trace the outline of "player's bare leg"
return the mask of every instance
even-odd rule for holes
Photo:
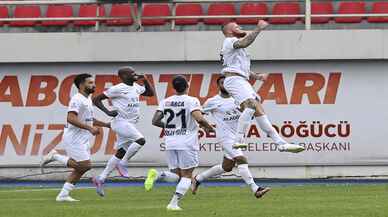
[[[144,138],[141,138],[137,140],[129,145],[128,149],[125,154],[121,159],[119,163],[116,166],[117,169],[120,175],[124,177],[128,177],[128,161],[144,146],[146,142]]]
[[[254,180],[252,175],[249,169],[248,164],[247,158],[244,156],[238,156],[234,158],[235,162],[236,162],[239,173],[245,182],[250,188],[254,194],[255,197],[257,198],[261,198],[265,194],[270,191],[270,188],[266,187],[262,187],[257,185]]]
[[[91,160],[81,161],[78,162],[73,159],[70,158],[68,161],[67,166],[74,169],[73,171],[68,177],[62,189],[56,198],[56,201],[61,202],[74,202],[79,200],[74,199],[69,195],[71,191],[75,188],[75,185],[87,171],[91,169]]]
[[[262,106],[259,100],[249,99],[240,104],[243,110],[244,110],[239,120],[238,129],[238,134],[241,139],[246,131],[247,126],[248,127],[249,123],[248,119],[249,115],[253,115],[255,119],[260,128],[271,137],[271,138],[278,146],[278,150],[282,152],[288,152],[297,153],[305,150],[303,146],[292,144],[290,144],[284,140],[274,128],[266,115]],[[240,146],[237,139],[236,147],[242,147]],[[245,113],[246,117],[241,118]]]
[[[102,197],[105,196],[104,185],[104,183],[106,179],[115,168],[116,168],[120,161],[124,156],[126,152],[125,149],[121,148],[117,150],[115,155],[112,156],[108,161],[106,166],[103,171],[99,176],[95,177],[92,178],[93,184],[95,185],[97,194]]]
[[[188,169],[181,169],[180,172],[181,178],[177,186],[176,185],[176,190],[170,202],[167,207],[167,210],[175,211],[179,211],[182,210],[179,206],[179,202],[183,197],[190,187],[191,186],[192,174],[195,168],[192,168]]]
[[[205,171],[195,176],[192,181],[191,190],[193,194],[196,194],[201,183],[202,182],[207,179],[209,178],[223,174],[223,173],[232,171],[233,168],[235,164],[235,161],[224,157],[222,164],[220,164],[216,165]]]

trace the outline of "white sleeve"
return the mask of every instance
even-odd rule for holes
[[[203,105],[203,112],[207,113],[211,112],[218,107],[216,102],[214,101],[216,100],[208,99]]]
[[[73,97],[69,103],[68,110],[68,112],[76,112],[78,115],[82,106],[82,103],[80,101]]]
[[[113,86],[109,88],[102,93],[109,98],[114,98],[120,96],[121,92],[120,88],[117,87],[119,86]]]
[[[234,49],[233,45],[236,41],[240,40],[238,38],[234,37],[230,38],[226,38],[224,42],[224,46],[223,44],[224,49],[222,49],[228,52]]]
[[[202,111],[202,106],[201,108],[200,102],[197,98],[193,98],[190,103],[190,107],[189,108],[191,114],[192,112],[197,110]]]
[[[136,90],[139,95],[143,94],[145,91],[146,90],[144,86],[140,85],[139,85],[135,83],[136,87]]]

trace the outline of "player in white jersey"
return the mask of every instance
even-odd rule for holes
[[[90,140],[92,136],[99,134],[99,129],[94,126],[106,127],[110,128],[110,124],[96,120],[93,115],[93,106],[90,94],[94,92],[95,88],[94,80],[90,74],[80,74],[75,77],[74,82],[79,91],[79,92],[72,97],[69,103],[67,115],[67,124],[64,130],[63,139],[64,148],[66,152],[67,156],[61,155],[54,149],[44,156],[41,163],[42,170],[45,165],[51,162],[56,161],[60,162],[70,168],[74,169],[67,179],[62,189],[55,200],[59,202],[66,201],[70,202],[79,201],[72,198],[69,194],[75,187],[75,185],[86,172],[91,169],[90,152]]]
[[[248,81],[250,79],[265,80],[267,76],[266,74],[261,74],[250,72],[250,57],[246,50],[247,47],[254,42],[259,33],[267,27],[269,24],[261,19],[254,30],[250,32],[243,31],[237,23],[231,22],[223,26],[222,31],[225,37],[220,55],[223,66],[221,73],[225,75],[224,86],[226,90],[233,98],[243,111],[238,121],[237,134],[234,147],[247,147],[243,140],[245,132],[253,116],[260,128],[269,135],[278,146],[278,150],[284,152],[282,151],[297,153],[304,150],[303,146],[291,144],[287,143],[278,133],[274,128],[265,113],[259,98],[252,86]]]
[[[188,83],[184,76],[178,76],[173,79],[173,86],[176,92],[176,95],[171,96],[161,101],[157,110],[154,115],[152,124],[164,129],[164,139],[166,147],[166,153],[169,171],[158,172],[154,169],[149,169],[147,178],[144,184],[147,191],[151,190],[155,181],[159,179],[174,181],[180,180],[176,187],[176,191],[167,207],[168,210],[176,211],[181,210],[178,203],[190,187],[191,183],[193,170],[198,166],[199,161],[198,154],[199,150],[198,131],[198,124],[207,131],[211,132],[215,131],[202,114],[200,103],[198,99],[187,95]]]
[[[116,144],[115,143],[116,154],[111,157],[102,173],[98,176],[93,178],[93,181],[96,187],[96,191],[98,195],[103,196],[105,195],[103,186],[105,179],[116,167],[122,176],[128,177],[128,160],[132,158],[144,145],[146,141],[135,125],[138,122],[140,114],[140,103],[139,99],[140,95],[149,97],[154,95],[154,91],[145,76],[136,74],[134,69],[131,67],[125,67],[118,70],[118,75],[121,80],[121,83],[111,87],[99,95],[94,98],[93,102],[97,107],[109,116],[113,117],[111,124],[112,130],[116,133],[117,137]],[[110,99],[114,110],[110,111],[104,105],[102,101],[107,99]],[[144,85],[140,85],[135,82],[140,82]]]
[[[192,193],[196,194],[198,188],[201,182],[211,177],[223,174],[223,173],[232,171],[233,167],[237,164],[238,171],[242,178],[251,189],[256,198],[260,198],[271,189],[269,188],[257,186],[248,167],[248,162],[241,149],[237,149],[233,148],[234,141],[237,131],[238,120],[241,113],[234,100],[224,88],[223,84],[225,77],[221,75],[217,80],[217,85],[219,92],[219,94],[207,100],[203,106],[203,111],[212,115],[216,124],[216,135],[218,142],[222,145],[224,152],[224,158],[222,164],[218,164],[194,177],[192,183]]]

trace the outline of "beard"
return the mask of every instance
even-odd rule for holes
[[[95,87],[91,88],[86,88],[85,91],[87,94],[91,94],[95,92]]]
[[[224,89],[220,89],[220,91],[222,94],[229,95],[229,93]]]
[[[237,32],[233,32],[233,35],[238,38],[240,38],[245,37],[247,33],[244,31],[241,31]]]

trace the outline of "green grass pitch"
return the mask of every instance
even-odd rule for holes
[[[262,199],[256,199],[247,187],[200,187],[198,194],[194,196],[189,192],[179,205],[185,210],[178,212],[165,211],[166,206],[175,188],[171,187],[158,187],[147,193],[141,187],[111,188],[106,188],[106,197],[102,198],[96,195],[94,189],[76,189],[71,195],[82,202],[70,203],[59,203],[54,201],[58,190],[52,189],[36,189],[0,188],[0,217],[136,217],[161,217],[174,216],[197,217],[306,217],[388,217],[388,185],[378,184],[380,185],[315,185],[280,187],[273,187],[271,192]]]

